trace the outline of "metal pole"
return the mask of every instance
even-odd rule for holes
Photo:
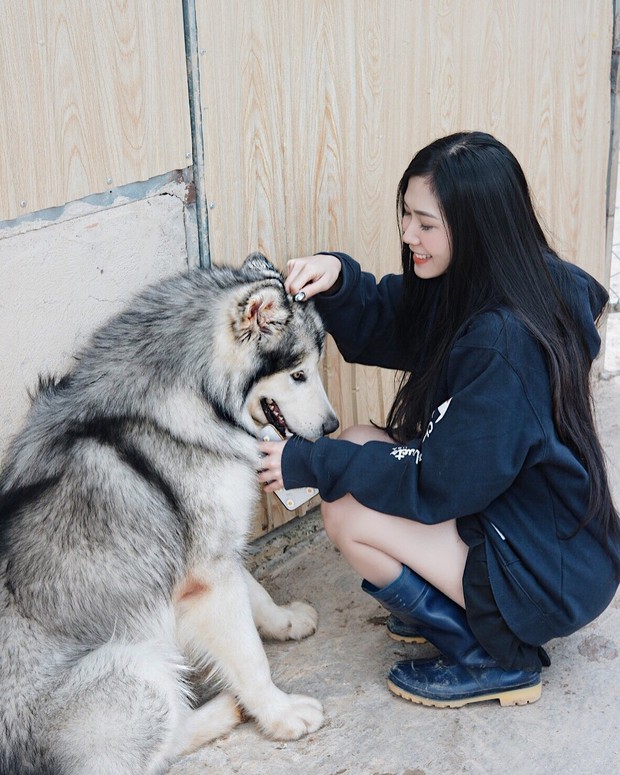
[[[198,40],[195,0],[182,0],[185,40],[186,58],[192,142],[192,161],[193,181],[196,193],[196,214],[198,237],[199,263],[201,267],[206,268],[211,267],[211,261],[209,241],[208,212],[206,198],[203,186],[204,182],[204,143],[203,139]]]

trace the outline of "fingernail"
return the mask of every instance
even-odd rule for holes
[[[306,295],[304,291],[300,291],[293,297],[295,302],[301,302],[305,300],[306,296]]]

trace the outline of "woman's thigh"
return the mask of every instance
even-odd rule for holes
[[[336,504],[339,510],[346,509],[346,514],[336,527],[336,545],[343,543],[342,550],[345,555],[352,542],[370,547],[409,567],[458,603],[464,605],[462,582],[468,548],[458,534],[455,519],[431,525],[423,524],[410,519],[384,514],[365,507],[348,494]],[[326,521],[330,519],[330,515],[324,515]],[[328,535],[330,530],[326,524]]]
[[[462,583],[468,548],[459,536],[454,519],[430,525],[424,524],[411,519],[381,513],[362,505],[349,494],[331,504],[323,503],[323,513],[326,529],[331,539],[345,551],[352,542],[370,547],[409,567],[461,605],[464,605]],[[354,426],[343,431],[342,438],[361,444],[371,440],[393,441],[385,432],[371,426]]]

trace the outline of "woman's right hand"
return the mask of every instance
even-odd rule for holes
[[[285,287],[288,293],[294,296],[303,290],[305,300],[317,294],[329,290],[336,282],[341,272],[341,261],[333,255],[319,254],[314,256],[295,258],[287,262],[288,275],[285,281]]]

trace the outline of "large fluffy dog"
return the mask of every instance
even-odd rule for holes
[[[268,421],[285,422],[290,431],[312,438],[334,430],[338,423],[320,382],[319,361],[325,334],[312,304],[295,304],[285,292],[282,277],[262,256],[253,253],[241,268],[199,271],[151,287],[95,335],[67,377],[41,385],[23,429],[9,449],[1,479],[0,620],[0,774],[7,775],[81,774],[140,775],[161,772],[172,758],[230,730],[247,713],[272,737],[294,740],[322,724],[321,703],[306,696],[286,694],[274,686],[258,632],[275,639],[301,639],[316,630],[316,611],[304,602],[278,607],[243,567],[242,558],[249,522],[257,504],[258,429]],[[192,709],[189,675],[211,664],[225,691],[198,709]]]

